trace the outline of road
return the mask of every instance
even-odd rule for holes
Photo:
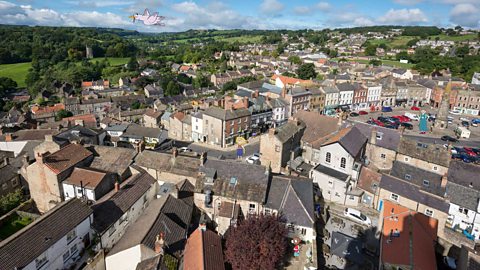
[[[442,141],[440,138],[436,137],[430,137],[411,135],[404,135],[404,137],[410,138],[416,140],[416,141],[425,143],[430,144],[439,144],[441,145],[446,144],[449,142]],[[469,147],[478,148],[480,147],[480,141],[465,140],[461,140],[455,143],[452,143],[453,146]]]
[[[187,147],[193,151],[199,153],[206,152],[208,156],[217,158],[230,159],[237,159],[237,154],[235,149],[222,150],[210,147],[206,145],[195,144],[191,142],[177,141],[172,141],[168,141],[163,143],[161,149],[155,150],[161,152],[170,153],[172,146],[179,148],[183,147]],[[247,157],[255,153],[258,153],[260,149],[260,144],[258,140],[249,144],[244,147],[245,152],[244,153],[244,157]]]

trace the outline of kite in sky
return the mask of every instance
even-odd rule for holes
[[[141,21],[143,21],[144,25],[153,25],[164,26],[165,24],[161,22],[166,18],[158,15],[158,11],[152,14],[151,15],[148,9],[145,9],[144,14],[142,15],[136,14],[128,17],[130,18],[135,22],[136,20]]]

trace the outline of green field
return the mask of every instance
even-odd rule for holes
[[[130,58],[122,58],[108,57],[105,59],[107,59],[111,66],[117,66],[127,64]],[[106,58],[100,57],[98,58],[94,58],[89,60],[90,62],[94,62],[101,61]]]
[[[385,60],[379,59],[382,63],[384,65],[392,66],[400,68],[410,69],[414,67],[414,64],[408,63],[409,64],[400,63],[399,61],[389,60]],[[348,61],[353,61],[364,64],[369,64],[369,60],[361,59],[349,58]],[[336,58],[332,60],[334,60],[338,61],[340,59]]]
[[[241,35],[243,36],[234,37],[230,37],[216,36],[214,40],[227,42],[234,43],[232,42],[247,43],[253,43],[260,42],[262,38],[262,36],[258,35]]]
[[[18,87],[24,87],[26,86],[25,81],[28,70],[31,66],[31,62],[25,62],[27,63],[6,64],[4,64],[0,65],[0,77],[7,77],[12,79],[17,82]]]
[[[393,48],[404,48],[409,41],[415,38],[416,37],[410,36],[399,36],[392,39],[377,39],[369,40],[369,42],[376,45],[385,44],[390,47]]]
[[[436,37],[439,37],[439,40],[452,41],[461,41],[476,40],[478,36],[476,35],[478,34],[472,34],[457,36],[448,36],[444,34],[440,34],[442,35],[431,36],[430,38],[431,40],[435,40]]]

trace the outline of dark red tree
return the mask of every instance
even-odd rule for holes
[[[266,270],[275,269],[284,257],[287,249],[287,230],[285,226],[281,221],[279,217],[272,215],[259,215],[257,216],[252,216],[240,222],[238,226],[230,229],[226,237],[226,243],[225,260],[232,265],[233,270],[246,270],[259,269]]]

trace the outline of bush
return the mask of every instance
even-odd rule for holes
[[[11,210],[20,205],[20,204],[23,200],[23,193],[21,189],[18,189],[15,191],[7,194],[7,195],[0,197],[0,215],[3,215],[7,213]]]

